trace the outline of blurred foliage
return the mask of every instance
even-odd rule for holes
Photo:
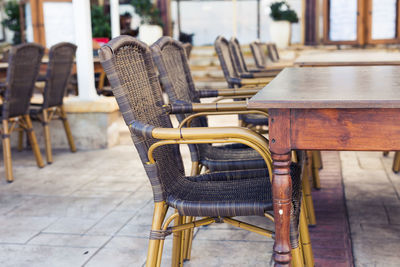
[[[104,37],[111,38],[111,27],[110,16],[109,14],[105,14],[103,6],[93,5],[91,7],[91,16],[92,32],[92,36],[95,37]]]
[[[162,22],[160,10],[153,4],[151,0],[132,0],[131,3],[135,10],[135,13],[139,15],[141,18],[141,24],[146,24],[163,26],[163,22]]]
[[[297,23],[299,20],[297,15],[295,11],[290,8],[286,1],[278,1],[280,2],[275,2],[270,5],[271,12],[270,15],[271,18],[276,21],[288,21],[291,23]]]
[[[14,0],[13,1],[7,2],[5,5],[5,13],[7,17],[7,18],[3,19],[1,23],[2,23],[3,26],[7,28],[14,33],[12,41],[14,45],[16,44],[20,44],[21,42],[21,32],[20,19],[19,4]]]

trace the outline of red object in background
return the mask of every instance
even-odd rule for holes
[[[110,39],[108,38],[102,37],[100,38],[91,38],[94,40],[101,46],[109,42]]]

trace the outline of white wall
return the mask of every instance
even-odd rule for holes
[[[213,44],[216,37],[221,34],[229,39],[233,34],[233,3],[229,1],[187,1],[180,2],[181,12],[181,22],[182,32],[189,33],[195,33],[194,38],[194,45],[200,45]],[[257,37],[257,1],[254,0],[244,1],[237,0],[237,7],[238,20],[237,31],[237,37],[242,44],[253,42]],[[261,0],[260,16],[261,20],[260,25],[260,35],[262,41],[270,41],[268,24],[272,20],[269,16],[270,11],[269,6],[275,0]],[[297,43],[301,42],[301,23],[292,24],[292,43]],[[288,2],[292,8],[296,11],[300,19],[302,15],[302,0],[289,0]],[[174,22],[174,37],[177,38],[177,6],[176,1],[172,1],[172,18]]]

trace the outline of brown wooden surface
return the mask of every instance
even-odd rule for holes
[[[295,149],[306,150],[374,150],[379,151],[400,150],[400,127],[398,123],[400,116],[400,100],[399,81],[400,67],[338,67],[316,68],[294,68],[286,69],[274,80],[249,101],[248,107],[268,109],[269,115],[269,129],[270,149],[273,161],[273,180],[272,184],[275,222],[275,233],[274,254],[275,266],[288,266],[290,259],[289,227],[290,215],[290,198],[292,188],[289,169],[290,163],[290,151]]]
[[[336,150],[381,151],[393,151],[400,149],[400,124],[398,123],[400,116],[400,109],[295,109],[291,111],[291,149],[298,149]]]
[[[250,99],[248,106],[251,108],[358,108],[400,108],[400,67],[392,66],[372,66],[368,67],[337,67],[315,68],[286,68],[271,82]]]

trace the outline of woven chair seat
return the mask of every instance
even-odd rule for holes
[[[218,171],[236,170],[245,169],[258,169],[267,167],[264,161],[261,157],[258,152],[244,145],[236,144],[221,146],[201,145],[199,146],[200,152],[200,163],[207,167],[211,172]]]
[[[256,114],[245,114],[247,115],[242,115],[241,118],[246,124],[259,125],[268,125],[268,118],[267,118],[264,116]]]
[[[178,210],[181,215],[190,216],[223,216],[227,217],[236,216],[252,216],[256,215],[263,216],[265,212],[273,210],[271,182],[268,176],[268,172],[263,168],[258,170],[246,170],[230,172],[219,172],[187,177],[176,187],[176,191],[171,192],[166,199],[167,203]],[[291,168],[292,185],[294,194],[300,193],[301,175],[301,168],[299,165],[292,163]],[[299,199],[295,195],[292,199]]]

